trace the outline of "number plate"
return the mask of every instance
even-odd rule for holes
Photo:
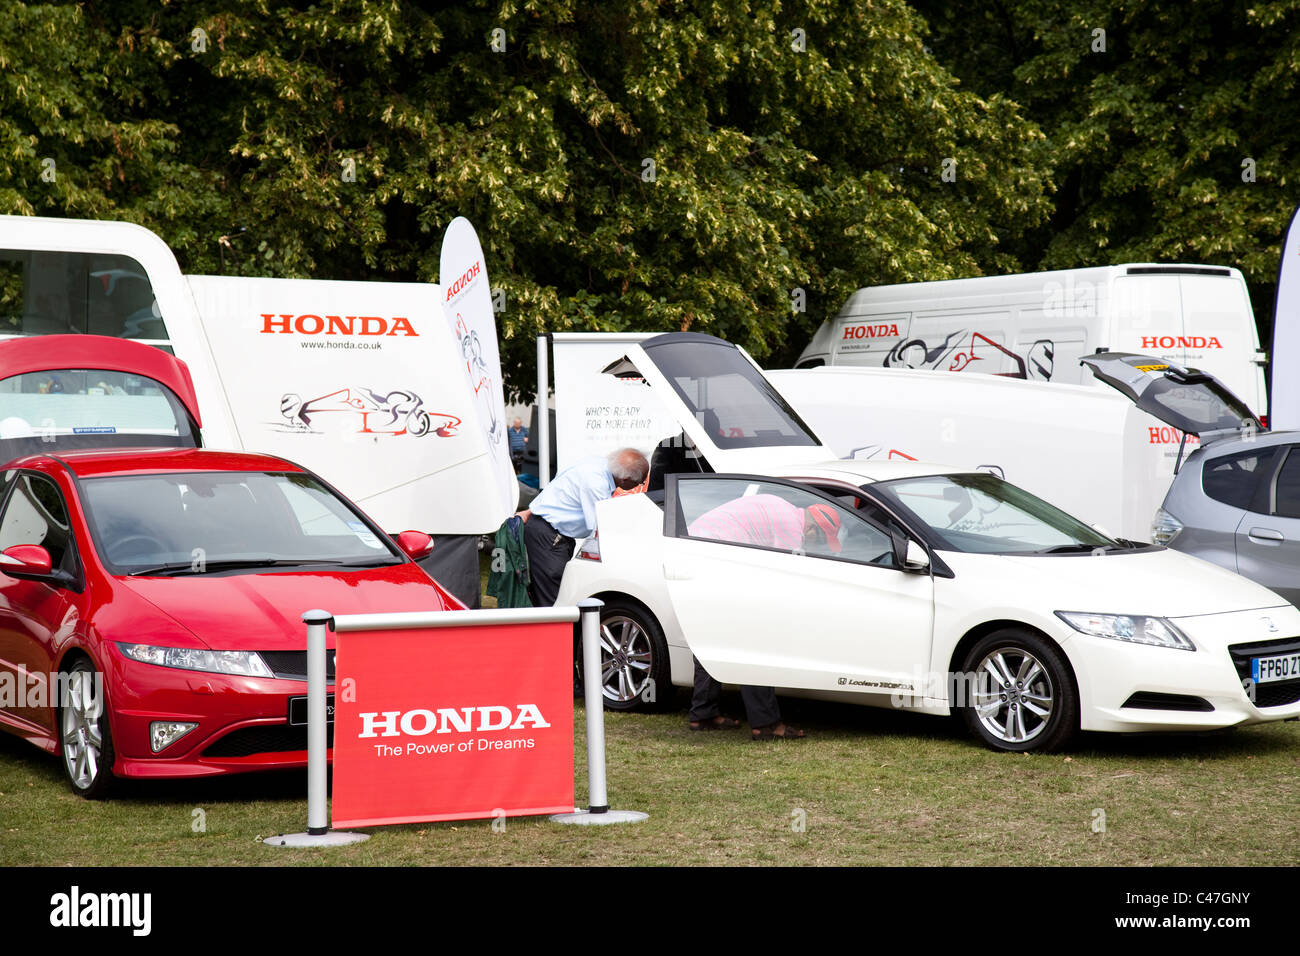
[[[305,726],[308,722],[308,698],[303,696],[289,698],[289,724],[293,726]],[[327,723],[334,723],[334,716],[335,700],[333,694],[328,694],[326,700]]]
[[[1254,681],[1257,685],[1274,682],[1300,679],[1300,653],[1292,653],[1265,657],[1252,658],[1252,673]]]

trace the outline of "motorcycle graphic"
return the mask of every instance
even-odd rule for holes
[[[482,355],[482,345],[477,332],[470,329],[462,316],[458,312],[455,332],[460,342],[469,380],[474,389],[476,397],[483,411],[483,420],[488,422],[487,436],[491,444],[498,445],[504,440],[505,428],[503,421],[498,417],[489,369]]]
[[[1024,379],[1050,380],[1054,370],[1055,345],[1051,340],[1043,339],[1036,341],[1028,352],[1028,360],[977,331],[961,330],[949,334],[939,346],[931,348],[923,339],[916,338],[901,342],[889,352],[884,361],[885,368],[910,368],[945,369],[949,371],[984,371],[984,367],[975,364],[990,359],[1008,361],[1014,366],[1014,371],[994,371],[989,374]],[[996,361],[988,367],[997,368]]]
[[[301,431],[319,431],[313,424],[313,417],[325,414],[350,414],[361,416],[357,433],[422,436],[432,433],[440,437],[454,437],[462,420],[451,414],[425,411],[420,396],[413,392],[404,390],[381,392],[362,387],[346,387],[306,401],[293,393],[283,394],[279,411],[291,429]]]

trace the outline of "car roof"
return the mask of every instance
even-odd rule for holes
[[[822,479],[851,482],[860,485],[864,483],[923,476],[971,473],[978,473],[973,469],[957,467],[953,465],[894,459],[890,460],[837,460],[784,467],[782,471],[787,477],[805,479]]]
[[[1254,447],[1270,447],[1283,444],[1300,443],[1300,430],[1282,430],[1278,431],[1260,431],[1255,433],[1233,435],[1223,434],[1204,442],[1196,452],[1202,457],[1218,457],[1240,451],[1246,451]]]
[[[79,478],[86,478],[119,475],[189,472],[265,472],[304,472],[301,467],[281,458],[263,454],[195,449],[157,448],[130,448],[126,449],[70,451],[54,455],[32,455],[8,463],[8,468],[29,467],[52,460],[62,462]]]

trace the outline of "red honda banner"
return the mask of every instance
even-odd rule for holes
[[[573,626],[568,623],[527,624],[342,633],[337,635],[332,818],[334,828],[574,811],[574,788],[572,668]]]

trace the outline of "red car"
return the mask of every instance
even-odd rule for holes
[[[184,363],[148,346],[88,336],[47,336],[0,342],[0,569],[0,727],[60,756],[73,789],[87,797],[103,796],[116,777],[187,777],[306,765],[306,643],[302,612],[319,607],[337,614],[463,608],[414,562],[433,546],[427,534],[406,531],[393,540],[319,477],[273,456],[198,450],[199,414]]]

